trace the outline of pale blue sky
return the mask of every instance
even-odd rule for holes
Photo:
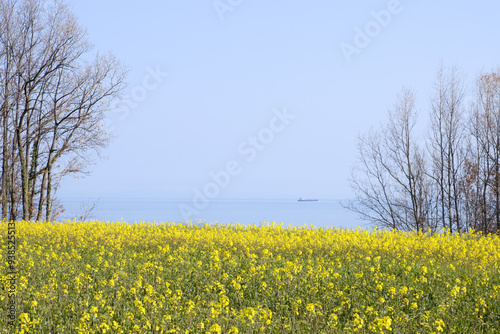
[[[69,4],[98,50],[103,53],[111,51],[130,69],[126,95],[131,96],[108,115],[116,140],[103,152],[108,158],[91,167],[92,174],[82,179],[66,179],[59,191],[59,196],[193,197],[196,189],[219,198],[347,198],[352,196],[347,180],[351,166],[355,163],[357,135],[385,119],[387,110],[403,86],[410,86],[417,94],[419,111],[425,116],[436,70],[440,63],[459,66],[471,82],[480,72],[496,69],[500,64],[499,21],[500,3],[493,1],[309,1],[219,0],[119,1],[71,0]],[[348,61],[340,47],[348,44],[358,49]],[[231,11],[217,13],[214,3],[220,7],[234,5]],[[222,174],[216,190],[210,173]],[[367,29],[370,37],[363,41],[356,31]],[[283,122],[275,113],[284,113],[291,115]],[[219,173],[229,167],[234,175]],[[381,23],[376,23],[375,13],[379,13]]]

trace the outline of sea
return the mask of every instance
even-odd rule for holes
[[[342,207],[343,200],[323,199],[316,201],[299,201],[295,199],[216,199],[204,202],[195,202],[191,199],[181,198],[60,198],[59,202],[65,206],[65,211],[56,219],[61,220],[72,220],[80,218],[82,214],[89,206],[96,205],[87,219],[105,221],[123,221],[131,223],[144,222],[179,222],[226,224],[238,223],[249,225],[260,225],[273,223],[299,227],[310,226],[327,228],[333,227],[354,229],[358,227],[370,228],[366,222],[357,218],[356,214]]]

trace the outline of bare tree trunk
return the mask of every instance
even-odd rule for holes
[[[47,181],[46,200],[46,208],[45,219],[49,222],[51,218],[52,200],[52,167],[49,163],[47,170]]]
[[[8,131],[8,119],[6,101],[4,103],[2,110],[2,138],[3,142],[2,147],[2,164],[1,185],[2,217],[5,218],[8,216],[8,206],[9,198],[8,200],[9,176],[9,158],[10,154],[9,150]]]
[[[39,221],[42,219],[44,211],[43,209],[44,205],[46,202],[46,195],[47,175],[48,173],[46,169],[44,169],[42,175],[42,180],[40,186],[38,208],[37,213],[36,220]]]
[[[25,163],[25,153],[23,148],[20,130],[19,127],[16,131],[17,144],[21,170],[21,185],[22,203],[22,207],[23,211],[22,218],[27,220],[29,215],[28,204],[28,172],[27,167]]]
[[[9,189],[10,193],[10,214],[9,221],[17,221],[18,201],[18,196],[17,191],[18,189],[15,164],[16,160],[15,151],[16,151],[15,146],[15,140],[13,140],[14,146],[11,152],[11,158],[12,164],[10,168],[10,185],[11,185]]]

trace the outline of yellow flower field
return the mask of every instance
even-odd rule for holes
[[[124,222],[76,222],[46,223],[18,222],[15,227],[17,243],[15,258],[18,272],[16,298],[16,328],[18,333],[350,333],[500,333],[500,238],[496,236],[483,236],[473,233],[459,235],[377,230],[355,230],[284,227],[272,224],[261,226],[154,223],[129,224]],[[0,333],[14,332],[7,322],[8,293],[6,284],[9,263],[3,260],[1,298],[3,314],[0,318]],[[0,223],[3,238],[2,253],[7,258],[7,222]]]

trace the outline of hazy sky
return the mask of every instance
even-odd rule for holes
[[[115,104],[117,110],[109,113],[108,122],[116,138],[103,153],[108,157],[91,168],[92,174],[81,179],[66,179],[59,191],[59,196],[192,197],[197,193],[210,197],[225,198],[346,198],[352,196],[347,179],[356,156],[356,139],[358,134],[381,122],[403,86],[413,88],[417,95],[419,111],[424,117],[439,63],[459,66],[471,83],[480,72],[496,69],[500,64],[500,3],[496,1],[344,1],[319,0],[307,1],[221,0],[117,1],[71,0],[70,4],[80,23],[88,29],[89,39],[101,53],[112,52],[129,70],[127,97]]]

